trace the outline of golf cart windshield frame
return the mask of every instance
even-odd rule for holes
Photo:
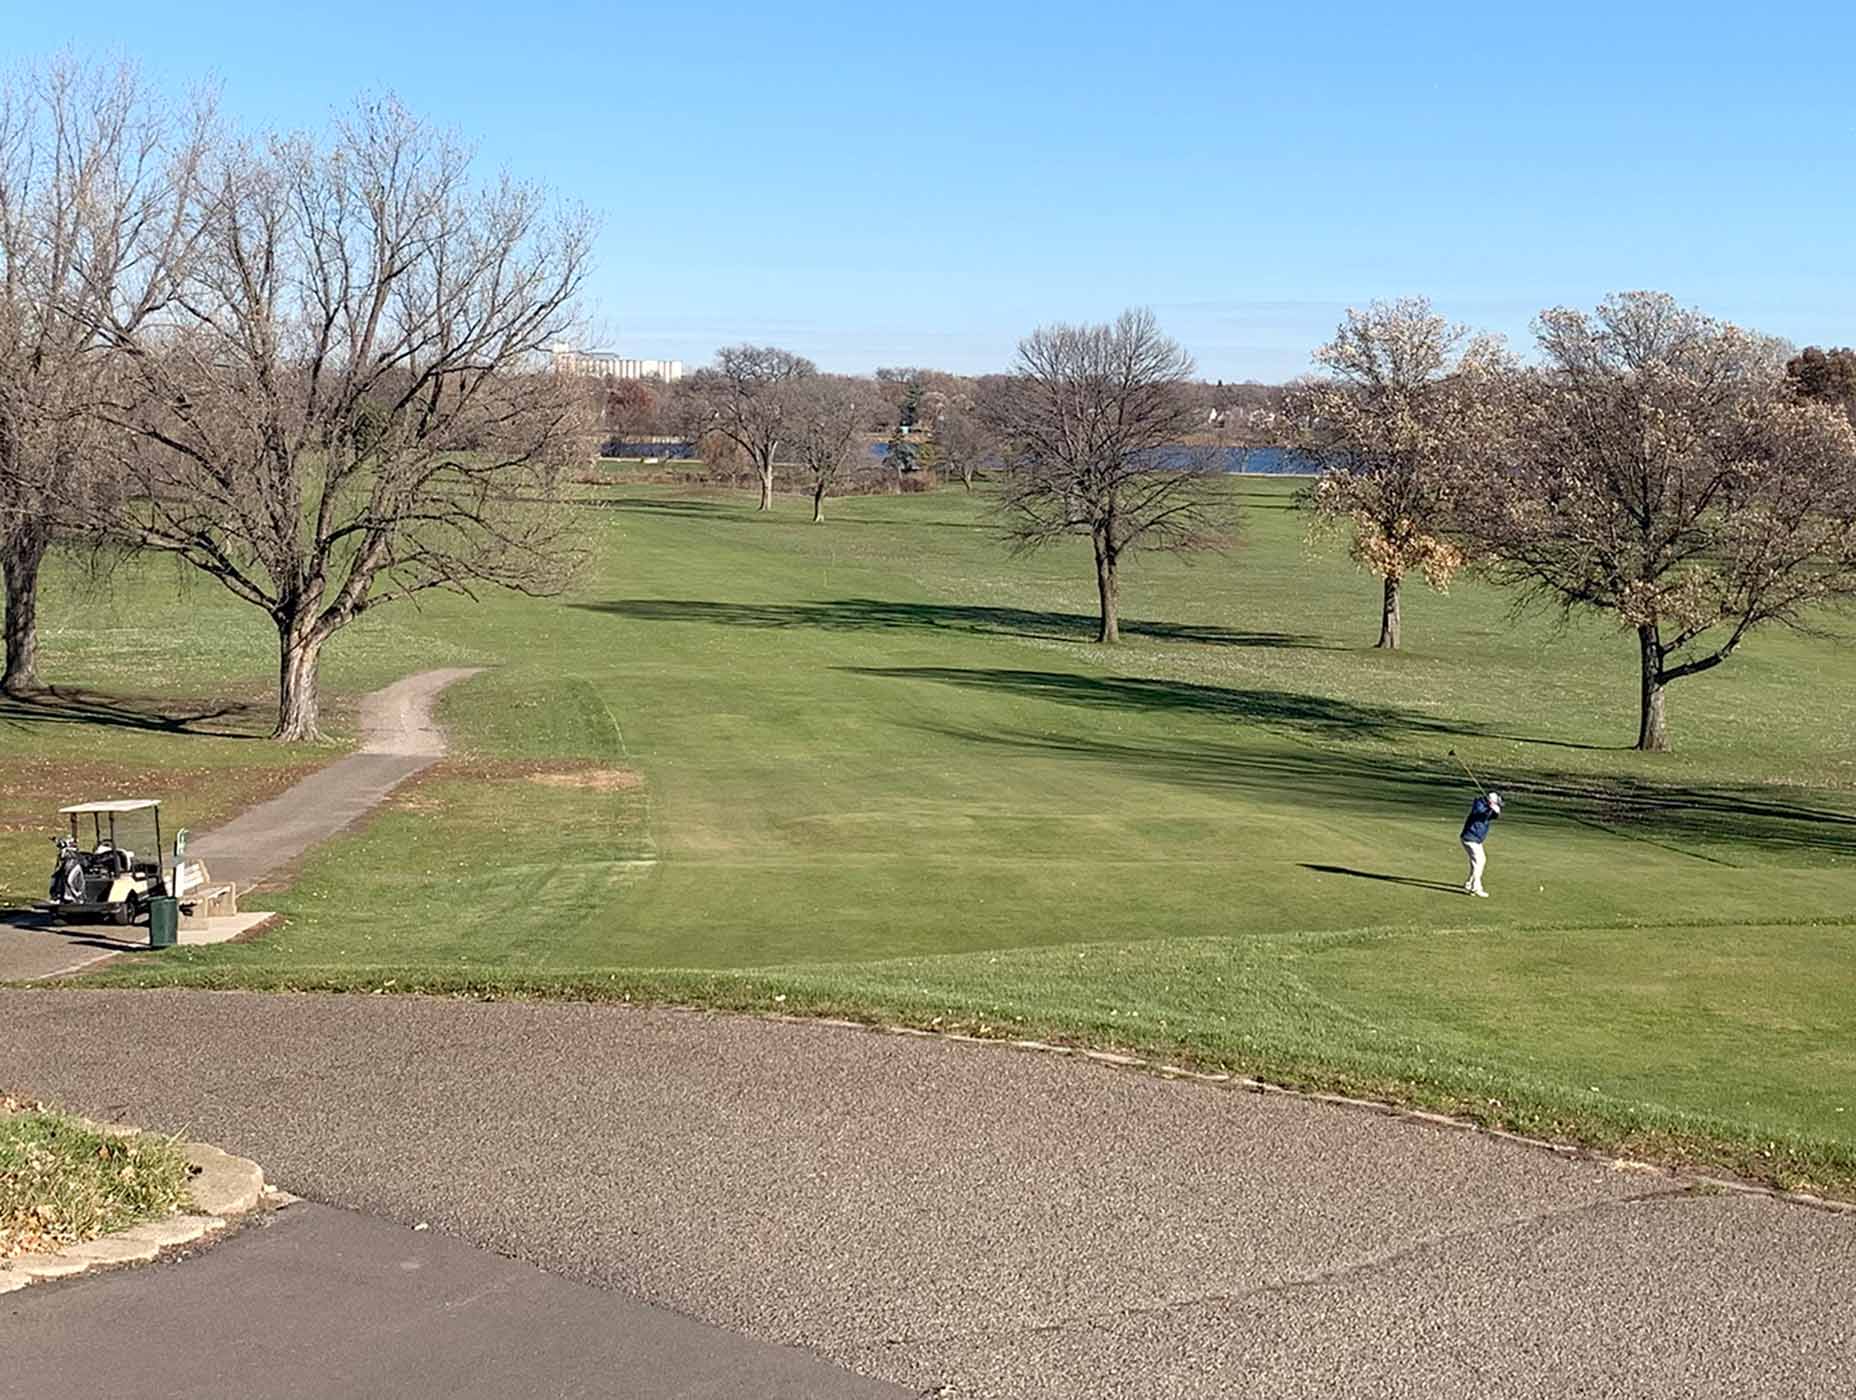
[[[108,843],[112,849],[122,850],[117,837],[117,815],[146,811],[153,812],[154,844],[153,858],[139,863],[159,872],[162,867],[162,838],[159,800],[140,799],[75,804],[60,809],[60,814],[68,816],[72,840],[81,843],[79,816],[90,815],[93,825],[93,851],[104,842],[104,821],[107,817]]]

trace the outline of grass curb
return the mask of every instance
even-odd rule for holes
[[[342,974],[256,976],[243,968],[236,977],[138,978],[126,984],[146,988],[345,995],[413,995],[485,1002],[577,1002],[810,1023],[1052,1053],[1254,1092],[1280,1094],[1450,1128],[1475,1131],[1559,1155],[1601,1160],[1623,1169],[1659,1170],[1703,1187],[1767,1196],[1802,1205],[1856,1212],[1856,1153],[1836,1143],[1748,1134],[1689,1115],[1661,1114],[1622,1103],[1590,1110],[1526,1085],[1509,1085],[1496,1096],[1443,1074],[1432,1077],[1395,1077],[1267,1050],[1236,1057],[1175,1041],[1103,1034],[1099,1029],[1048,1018],[1029,1017],[1006,1025],[896,1000],[884,1006],[832,1000],[782,975],[658,972],[484,980],[410,970],[387,977]],[[71,990],[99,990],[93,984],[75,978],[29,984]]]
[[[95,1122],[35,1104],[5,1100],[0,1125],[26,1125],[25,1142],[57,1144],[37,1154],[40,1183],[54,1189],[49,1199],[35,1204],[51,1206],[58,1192],[108,1186],[117,1197],[133,1186],[136,1203],[118,1202],[88,1211],[85,1221],[67,1221],[57,1212],[33,1214],[69,1237],[46,1249],[37,1233],[20,1251],[0,1258],[0,1295],[36,1282],[74,1276],[100,1269],[152,1261],[164,1250],[187,1245],[218,1232],[265,1201],[286,1199],[266,1186],[258,1164],[208,1145],[145,1133],[137,1129]],[[8,1234],[16,1244],[25,1236],[9,1222]]]
[[[133,1225],[177,1213],[186,1205],[187,1164],[175,1139],[114,1130],[32,1101],[0,1100],[0,1258],[24,1257],[84,1243]]]
[[[1265,1095],[1275,1095],[1352,1110],[1361,1110],[1414,1123],[1476,1133],[1561,1157],[1599,1162],[1618,1170],[1659,1174],[1693,1189],[1706,1189],[1758,1196],[1838,1214],[1856,1215],[1856,1197],[1847,1200],[1735,1178],[1719,1177],[1640,1158],[1615,1156],[1589,1144],[1533,1137],[1484,1122],[1390,1102],[1302,1088],[1228,1072],[1199,1070],[1126,1053],[1026,1039],[1007,1040],[961,1032],[782,1013],[764,1013],[766,1019],[905,1035],[1059,1055],[1073,1055],[1097,1063]]]

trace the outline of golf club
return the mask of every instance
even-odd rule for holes
[[[1448,751],[1450,757],[1456,760],[1479,792],[1486,791],[1480,781],[1464,759],[1458,755],[1457,750],[1453,748]]]

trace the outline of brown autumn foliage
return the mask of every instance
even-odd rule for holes
[[[1827,609],[1856,595],[1856,434],[1844,412],[1790,392],[1774,342],[1682,307],[1663,294],[1637,292],[1613,296],[1591,314],[1564,308],[1538,318],[1539,366],[1490,376],[1483,383],[1490,427],[1456,513],[1462,529],[1488,561],[1493,577],[1559,609],[1603,612],[1636,634],[1639,653],[1639,749],[1668,748],[1665,687],[1725,663],[1755,630],[1774,625],[1809,631],[1822,625]]]
[[[1322,473],[1307,497],[1315,513],[1314,538],[1347,527],[1353,560],[1382,582],[1378,647],[1398,649],[1402,635],[1401,588],[1407,575],[1420,572],[1432,588],[1443,592],[1466,561],[1464,549],[1449,532],[1453,491],[1473,440],[1487,433],[1480,382],[1500,360],[1498,344],[1446,321],[1422,298],[1408,298],[1349,311],[1334,339],[1315,353],[1328,377],[1291,387],[1283,412],[1292,446],[1318,464]]]

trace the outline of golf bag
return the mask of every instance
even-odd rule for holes
[[[82,856],[76,842],[71,837],[58,837],[57,842],[57,863],[52,875],[48,897],[52,902],[63,903],[83,902],[86,891],[86,880]]]

